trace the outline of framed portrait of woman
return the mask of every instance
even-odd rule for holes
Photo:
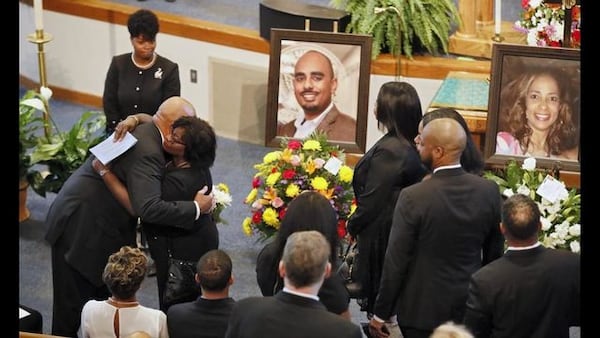
[[[517,158],[535,157],[539,168],[566,170],[576,172],[580,172],[580,136],[581,80],[580,51],[575,49],[502,44],[495,44],[492,53],[492,65],[484,156],[487,164],[504,165],[508,159]]]
[[[267,104],[266,139],[264,143],[268,146],[279,146],[283,138],[303,139],[316,131],[324,133],[330,143],[338,145],[349,153],[364,153],[366,144],[366,130],[368,105],[372,38],[367,35],[281,29],[272,29]]]

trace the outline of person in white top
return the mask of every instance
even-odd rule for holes
[[[123,246],[120,250],[110,256],[103,273],[103,280],[112,294],[107,300],[90,300],[84,305],[81,316],[80,336],[86,338],[126,337],[141,330],[153,338],[169,338],[166,320],[166,314],[159,310],[146,307],[139,304],[136,299],[136,295],[146,274],[147,264],[147,258],[140,249],[127,246]]]

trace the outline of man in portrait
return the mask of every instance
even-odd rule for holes
[[[305,114],[287,123],[278,123],[277,130],[277,135],[304,139],[316,130],[326,134],[329,141],[354,142],[356,135],[356,120],[348,115],[340,111],[332,100],[336,93],[338,85],[337,78],[330,59],[321,52],[314,50],[309,50],[298,59],[294,67],[293,84],[295,98]]]

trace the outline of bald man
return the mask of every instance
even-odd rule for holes
[[[285,124],[278,124],[277,135],[303,139],[316,130],[325,133],[329,141],[354,142],[356,138],[356,120],[338,110],[332,99],[336,92],[338,83],[330,59],[322,53],[311,49],[301,56],[295,65],[293,83],[295,96],[298,103],[304,111],[304,115]]]
[[[108,257],[124,245],[135,246],[137,217],[131,217],[126,209],[116,200],[92,165],[92,155],[67,180],[51,205],[46,218],[47,232],[45,238],[51,245],[53,281],[53,301],[52,334],[76,338],[80,322],[81,309],[88,299],[106,299],[110,294],[102,280],[102,273]],[[167,202],[161,199],[161,182],[166,160],[161,143],[171,134],[170,124],[180,116],[195,116],[195,110],[187,100],[179,97],[172,97],[164,101],[152,119],[153,123],[141,123],[132,134],[138,139],[137,144],[111,163],[111,170],[127,187],[133,209],[145,222],[175,226],[185,229],[191,229],[196,219],[207,217],[213,204],[213,197],[204,195],[206,189],[199,191],[193,201]],[[142,115],[130,116],[116,127],[122,130],[129,125],[137,125]]]
[[[460,165],[460,158],[466,143],[466,133],[457,121],[449,118],[439,118],[426,125],[417,144],[422,162],[433,170],[430,178],[402,190],[397,201],[383,269],[379,292],[374,308],[374,315],[369,324],[369,330],[374,337],[387,337],[385,321],[397,321],[405,338],[428,338],[436,327],[448,321],[461,322],[465,311],[469,277],[482,266],[501,256],[504,240],[499,230],[501,199],[498,186],[493,182],[479,176],[465,172]]]

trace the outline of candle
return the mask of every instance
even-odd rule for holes
[[[43,7],[42,0],[34,0],[33,6],[34,8],[35,26],[36,30],[42,30],[43,28]]]
[[[501,31],[501,0],[494,0],[495,4],[495,34],[499,35]]]

